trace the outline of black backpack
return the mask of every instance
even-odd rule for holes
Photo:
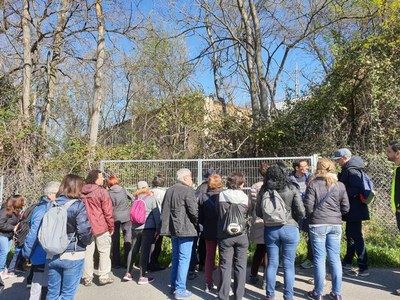
[[[27,208],[24,212],[22,217],[19,223],[17,231],[16,230],[14,238],[15,240],[15,246],[21,249],[24,245],[25,239],[30,229],[30,220],[34,210],[39,204],[37,203],[33,204]]]
[[[234,236],[242,234],[246,229],[246,220],[242,212],[241,212],[238,204],[230,203],[229,201],[230,205],[225,217],[225,221],[223,227],[223,232],[231,236]]]

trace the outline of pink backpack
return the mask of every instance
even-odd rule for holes
[[[130,219],[133,225],[134,224],[141,225],[145,223],[146,219],[146,205],[144,200],[149,196],[145,196],[141,198],[140,199],[137,195],[131,207],[130,214]]]

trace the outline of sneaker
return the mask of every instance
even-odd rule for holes
[[[234,296],[235,295],[232,289],[232,287],[231,289],[230,287],[229,296]]]
[[[186,290],[182,291],[176,291],[175,294],[175,299],[179,300],[180,299],[187,299],[191,297],[192,295],[192,293],[190,291]]]
[[[132,277],[131,273],[126,273],[123,278],[123,280],[128,281],[132,281]]]
[[[324,299],[322,297],[322,295],[319,295],[317,294],[313,291],[309,291],[307,294],[308,299],[316,300],[320,300]]]
[[[342,300],[342,296],[334,293],[331,291],[329,294],[329,298],[333,300]]]
[[[9,278],[13,278],[17,277],[17,274],[14,272],[9,272],[7,273],[8,277]]]
[[[394,295],[400,296],[400,289],[396,289],[394,292]]]
[[[150,277],[140,277],[138,281],[138,285],[143,285],[148,284],[154,281],[154,278]]]
[[[4,280],[10,277],[7,271],[5,270],[1,272],[0,273],[0,277],[3,281]]]
[[[264,280],[262,284],[262,290],[266,290],[267,284],[266,286],[266,281]],[[277,288],[277,287],[276,286],[276,288]]]
[[[249,279],[249,283],[253,285],[256,285],[257,284],[259,280],[258,276],[251,276],[250,274]]]
[[[213,291],[217,290],[217,286],[214,284],[206,284],[205,291],[205,292],[210,293],[208,292]]]
[[[91,286],[93,282],[92,279],[93,278],[87,278],[83,279],[83,285],[87,287]]]
[[[194,272],[189,272],[188,274],[188,278],[189,280],[193,280],[197,278],[199,276]]]
[[[101,285],[105,285],[113,283],[114,279],[113,281],[113,278],[108,277],[106,278],[99,279],[99,284]]]
[[[355,268],[347,272],[348,275],[353,276],[366,277],[370,276],[370,274],[368,270],[362,270],[358,268]]]
[[[303,269],[309,269],[314,267],[312,262],[311,261],[307,259],[308,260],[306,260],[299,266]]]
[[[342,269],[345,270],[352,270],[353,268],[354,267],[350,264],[348,264],[342,263]]]

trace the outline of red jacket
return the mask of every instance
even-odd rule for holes
[[[111,199],[106,189],[98,185],[94,184],[84,184],[82,191],[82,197],[84,201],[86,206],[87,214],[90,224],[92,228],[92,232],[93,236],[98,236],[96,235],[102,234],[108,231],[110,233],[114,231],[114,223],[112,203]]]

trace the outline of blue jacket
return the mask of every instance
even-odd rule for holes
[[[25,258],[29,258],[33,266],[34,265],[46,264],[46,253],[38,241],[38,233],[43,217],[49,206],[49,201],[44,195],[40,200],[38,205],[34,210],[31,217],[30,222],[30,229],[25,239],[24,246],[22,250],[22,253]]]
[[[305,191],[301,191],[300,186],[295,175],[295,173],[293,170],[289,175],[289,179],[292,184],[298,189],[301,195],[303,201],[304,201],[305,195]],[[310,173],[309,173],[304,174],[304,175],[306,179],[306,186],[311,175]]]
[[[363,161],[361,157],[357,156],[352,156],[348,162],[342,167],[342,171],[338,175],[338,180],[345,185],[349,200],[350,204],[350,211],[343,219],[350,222],[355,221],[369,220],[369,213],[368,206],[360,201],[360,195],[364,190],[364,186],[362,177],[361,172],[365,166]]]

